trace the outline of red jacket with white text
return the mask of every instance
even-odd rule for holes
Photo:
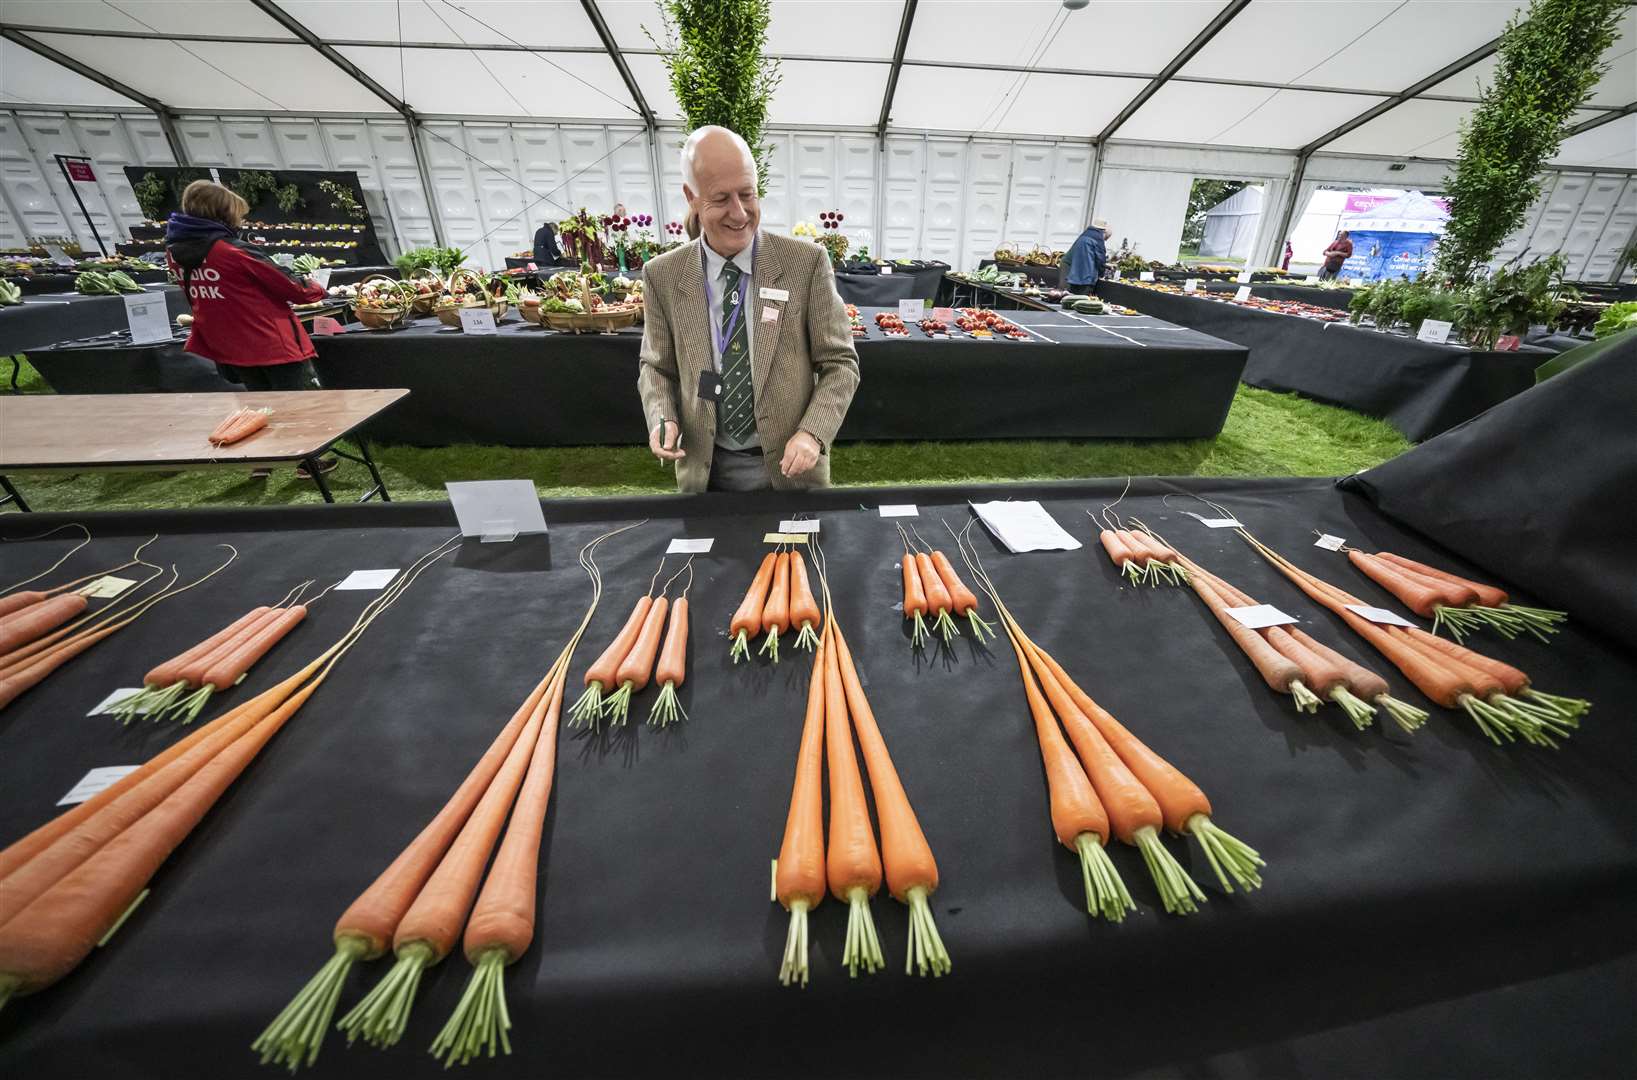
[[[288,305],[322,300],[326,290],[300,282],[251,244],[236,239],[216,238],[207,243],[174,242],[167,247],[167,258],[188,299],[194,319],[185,350],[215,362],[245,366],[263,366],[303,361],[316,355],[311,340]]]

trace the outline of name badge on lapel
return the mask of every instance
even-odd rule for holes
[[[789,290],[764,287],[759,288],[759,297],[764,300],[770,300],[784,302],[789,300]]]
[[[724,383],[720,375],[713,371],[706,371],[701,373],[698,390],[698,395],[700,399],[711,402],[719,402],[723,392]]]

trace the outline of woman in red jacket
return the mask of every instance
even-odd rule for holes
[[[316,350],[289,305],[323,300],[326,291],[311,281],[298,279],[237,235],[249,210],[245,200],[227,187],[204,179],[190,183],[181,196],[182,212],[170,215],[165,234],[168,262],[189,301],[194,320],[185,350],[214,362],[250,390],[305,390],[318,385],[310,361]],[[332,457],[320,462],[325,473],[336,465]]]

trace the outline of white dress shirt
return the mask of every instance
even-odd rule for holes
[[[754,242],[730,259],[719,254],[702,238],[700,245],[704,255],[704,273],[707,281],[708,312],[713,330],[711,337],[713,361],[716,372],[722,373],[722,356],[716,340],[723,324],[723,315],[726,293],[721,276],[727,262],[732,261],[739,269],[747,283],[745,306],[748,310],[740,315],[746,329],[747,359],[754,361],[754,326],[749,320],[750,298],[755,296],[752,279]],[[715,443],[723,448],[740,450],[761,447],[759,435],[754,434],[744,443],[735,443],[719,431]]]

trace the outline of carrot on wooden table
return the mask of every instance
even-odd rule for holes
[[[836,646],[826,651],[824,669],[824,704],[826,755],[830,801],[829,835],[826,856],[826,879],[832,896],[850,906],[843,960],[854,978],[861,966],[869,975],[885,966],[869,903],[882,884],[883,869],[864,795],[863,784],[854,747]],[[833,609],[824,629],[833,646],[836,632]]]
[[[790,552],[790,594],[789,623],[800,628],[795,647],[811,650],[816,647],[818,640],[817,634],[822,625],[822,616],[810,585],[804,558],[799,550],[793,547]]]
[[[749,639],[762,632],[762,614],[765,607],[777,561],[777,553],[769,552],[762,561],[741,603],[730,620],[730,634],[732,638],[730,656],[735,664],[748,654]]]
[[[664,643],[655,670],[654,681],[660,685],[660,692],[650,711],[648,724],[661,727],[667,726],[678,718],[687,719],[687,714],[680,702],[677,691],[685,681],[689,632],[689,605],[687,597],[693,579],[692,556],[684,567],[689,576],[680,596],[672,605]]]
[[[987,638],[993,639],[995,634],[991,624],[979,616],[977,610],[978,602],[976,596],[960,577],[952,563],[942,551],[934,549],[930,555],[934,568],[950,595],[956,614],[967,618],[975,639],[981,644]],[[950,529],[948,523],[944,522],[946,529]]]
[[[447,543],[420,558],[410,572],[371,605],[344,637],[295,677],[281,685],[283,700],[260,699],[263,711],[234,710],[236,720],[250,719],[250,727],[231,738],[153,806],[69,869],[0,926],[0,1005],[9,995],[36,992],[67,974],[98,944],[106,941],[147,892],[144,886],[272,736],[300,708],[373,620],[397,599],[421,571],[448,552]],[[22,862],[12,862],[8,880],[28,872],[36,859],[53,858],[81,827],[103,819],[127,797],[188,757],[230,729],[212,724],[199,733],[202,737],[154,771],[137,770],[137,783],[116,785],[87,815],[64,814],[77,823],[66,829],[38,829],[22,844],[31,851]],[[29,843],[43,835],[44,843]]]
[[[772,579],[762,613],[761,621],[766,637],[760,653],[770,655],[773,663],[778,663],[779,636],[790,627],[791,575],[791,551],[778,552]]]
[[[790,919],[779,974],[781,984],[806,986],[809,979],[808,912],[822,903],[827,891],[822,782],[826,716],[825,677],[830,636],[826,631],[815,652],[790,804],[779,854],[772,862],[772,899],[789,911]]]

